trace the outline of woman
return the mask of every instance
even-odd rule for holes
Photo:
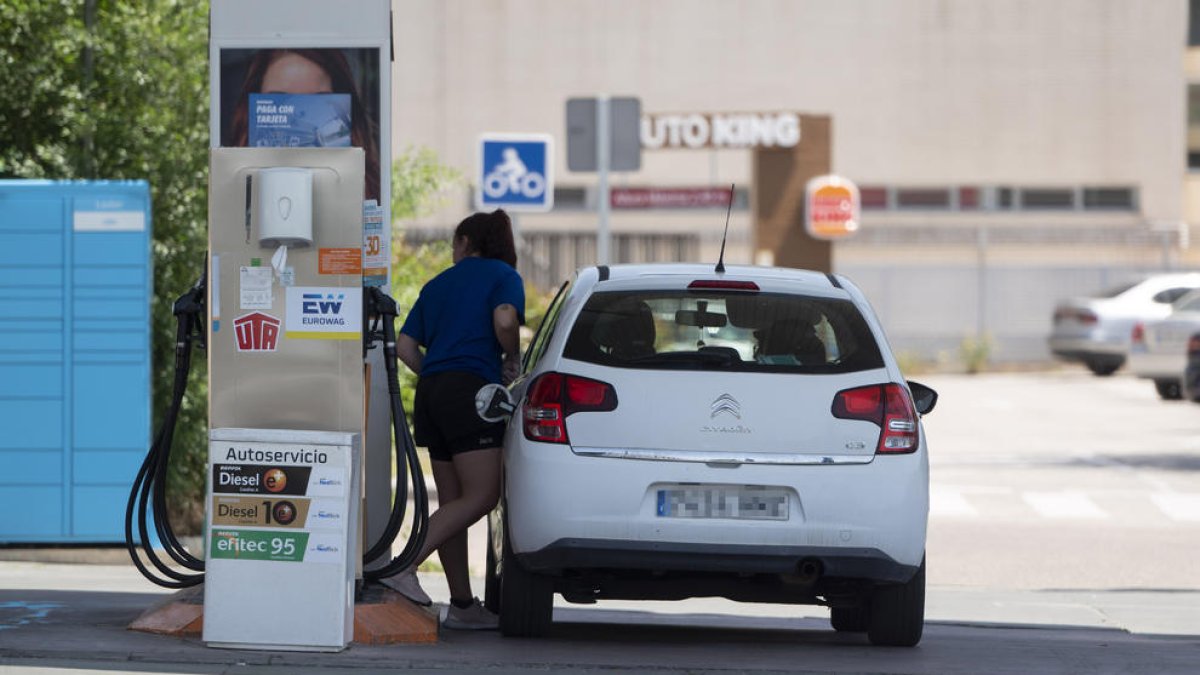
[[[281,94],[319,94],[340,93],[349,94],[351,98],[351,130],[350,145],[364,149],[365,173],[365,199],[379,200],[380,190],[379,156],[376,147],[378,133],[373,119],[370,119],[349,63],[341,49],[265,49],[257,52],[249,64],[226,134],[224,146],[246,147],[249,137],[249,94],[254,93]]]
[[[467,216],[456,228],[453,239],[453,265],[425,285],[398,335],[397,350],[400,360],[419,376],[413,414],[416,444],[428,448],[440,507],[430,516],[426,541],[413,566],[385,582],[418,604],[432,604],[417,582],[415,567],[437,549],[450,589],[450,605],[444,625],[452,629],[496,629],[499,618],[484,608],[471,592],[467,559],[467,528],[494,508],[500,493],[501,447],[505,424],[484,422],[475,411],[475,395],[486,383],[509,383],[520,371],[518,327],[524,320],[524,292],[521,278],[515,269],[516,255],[510,218],[503,210]]]

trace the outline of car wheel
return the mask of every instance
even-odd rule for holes
[[[485,569],[485,580],[484,607],[494,614],[500,614],[500,587],[495,550],[496,534],[493,529],[493,523],[489,515],[487,534],[487,543]]]
[[[1098,376],[1110,376],[1123,365],[1121,361],[1095,359],[1088,359],[1084,363],[1092,373]]]
[[[1154,382],[1157,393],[1164,400],[1178,400],[1182,399],[1182,390],[1180,380],[1155,380]]]
[[[500,632],[507,637],[537,637],[545,635],[552,626],[553,584],[549,577],[526,570],[515,558],[505,530],[502,571],[500,577]]]
[[[925,562],[923,559],[920,567],[911,580],[906,583],[879,587],[874,592],[870,606],[867,627],[867,636],[872,644],[884,646],[898,646],[911,647],[919,643],[923,633],[926,571]]]
[[[832,607],[830,621],[834,630],[838,632],[863,632],[867,630],[869,614],[869,608],[864,605],[849,607]]]

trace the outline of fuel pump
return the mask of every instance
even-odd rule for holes
[[[333,606],[352,611],[355,588],[410,566],[424,543],[428,514],[426,489],[400,397],[395,330],[397,303],[376,287],[361,287],[363,159],[360,149],[214,149],[210,171],[209,258],[198,282],[174,304],[177,325],[172,403],[132,486],[126,513],[126,546],[137,569],[152,582],[173,589],[205,583],[205,641],[221,646],[340,650],[348,641],[349,623],[318,636],[309,625],[331,613],[316,603],[338,594]],[[205,560],[181,545],[167,517],[165,488],[175,426],[195,348],[205,353],[209,362],[210,458],[207,474]],[[395,451],[396,489],[387,524],[377,541],[360,545],[359,499],[368,371],[363,367],[369,350],[383,348]],[[367,566],[388,555],[405,521],[411,486],[412,530],[400,554],[373,570]],[[265,622],[243,621],[243,615],[263,605],[280,609]],[[156,537],[168,557],[166,561],[151,546]],[[271,625],[254,635],[258,622]],[[321,582],[337,592],[321,592]],[[292,596],[280,584],[295,586]]]

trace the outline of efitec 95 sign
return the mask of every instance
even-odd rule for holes
[[[845,238],[855,233],[859,229],[860,213],[860,200],[858,188],[849,180],[833,175],[817,176],[807,182],[805,208],[805,222],[807,234],[818,239],[831,240]]]

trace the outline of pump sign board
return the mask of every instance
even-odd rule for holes
[[[809,235],[817,239],[832,240],[844,238],[854,234],[859,229],[860,215],[860,201],[858,188],[850,181],[834,175],[817,176],[809,181],[806,188],[805,213],[806,229]]]
[[[481,210],[500,208],[516,212],[545,212],[553,208],[553,138],[546,134],[485,134],[480,138],[479,155],[478,188],[476,192],[476,205]]]

